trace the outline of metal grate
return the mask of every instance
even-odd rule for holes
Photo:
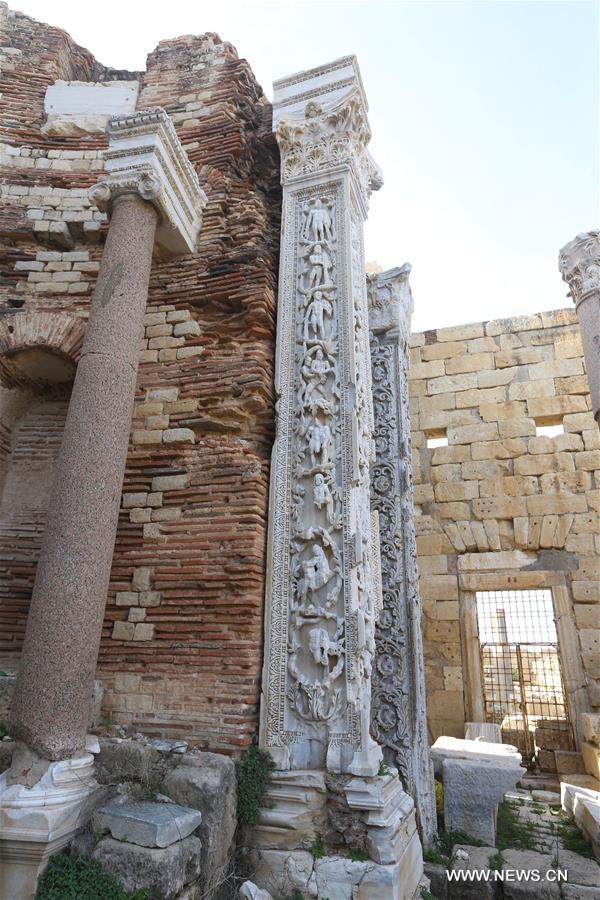
[[[483,689],[486,719],[501,725],[503,742],[516,745],[530,766],[536,762],[543,768],[553,769],[553,750],[573,748],[573,738],[566,705],[551,591],[547,590],[493,591],[477,592],[476,597]]]

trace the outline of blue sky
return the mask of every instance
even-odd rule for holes
[[[248,59],[269,97],[273,79],[352,53],[357,54],[369,100],[373,155],[384,172],[385,187],[373,197],[366,232],[367,258],[386,268],[411,261],[415,301],[414,330],[528,313],[571,304],[557,269],[557,250],[572,237],[599,224],[599,6],[590,0],[523,2],[517,0],[453,2],[363,0],[359,2],[252,2],[171,0],[167,3],[103,0],[100,6],[71,0],[10,0],[11,7],[65,29],[105,65],[139,70],[158,41],[181,34],[216,31]]]

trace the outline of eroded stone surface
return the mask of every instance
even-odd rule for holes
[[[199,827],[202,819],[201,813],[188,807],[184,807],[171,803],[159,803],[146,801],[122,802],[116,800],[104,805],[95,811],[93,819],[95,827],[104,830],[108,830],[113,838],[146,847],[156,847],[163,848],[185,838]]]
[[[94,851],[93,856],[108,872],[116,877],[127,891],[147,889],[149,900],[173,900],[185,886],[201,875],[201,841],[192,835],[184,839],[166,848],[148,848],[108,838],[101,840]]]
[[[459,830],[487,843],[491,846],[495,846],[495,821],[497,808],[507,791],[514,788],[521,774],[525,770],[515,766],[501,766],[487,760],[446,759],[443,764],[444,806],[444,822],[447,830]]]

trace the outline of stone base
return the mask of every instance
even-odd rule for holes
[[[275,772],[268,792],[269,807],[263,811],[259,824],[247,835],[247,844],[252,848],[247,855],[251,880],[260,888],[276,896],[287,894],[297,887],[306,897],[334,900],[409,900],[418,894],[423,871],[422,849],[416,827],[414,803],[403,789],[396,770],[390,769],[386,775],[350,778],[343,787],[348,809],[360,823],[370,859],[355,861],[332,850],[325,856],[315,860],[309,851],[317,835],[327,835],[329,810],[326,772],[298,771]],[[330,802],[340,798],[330,797]]]
[[[0,775],[0,897],[15,900],[29,900],[35,896],[37,880],[47,863],[50,856],[67,845],[75,833],[86,824],[91,815],[100,788],[93,777],[93,754],[86,754],[81,757],[52,763],[37,784],[30,788],[20,784],[8,784],[8,771]]]

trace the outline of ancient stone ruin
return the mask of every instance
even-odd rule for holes
[[[559,266],[576,308],[411,334],[410,264],[367,273],[362,234],[371,195],[384,181],[369,151],[368,102],[354,55],[277,80],[272,105],[235,49],[214,33],[162,41],[139,73],[107,69],[63,32],[1,5],[0,313],[0,899],[32,899],[57,853],[150,898],[391,900],[454,895],[431,863],[443,825],[487,842],[479,853],[455,847],[447,866],[489,865],[498,843],[498,808],[537,774],[597,851],[600,819],[598,547],[600,239],[597,230],[579,235],[561,250]],[[583,888],[595,877],[591,862],[576,869]]]

